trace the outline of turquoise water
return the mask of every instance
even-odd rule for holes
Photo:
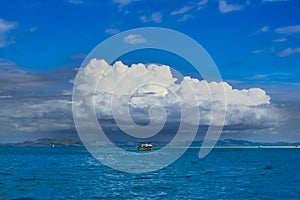
[[[243,199],[247,198],[256,199],[300,199],[300,149],[214,149],[206,158],[199,160],[198,155],[198,149],[190,149],[176,162],[161,170],[144,174],[129,174],[113,170],[103,165],[92,157],[83,147],[60,147],[56,148],[36,147],[0,147],[0,199],[120,199]]]

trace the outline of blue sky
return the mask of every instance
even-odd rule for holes
[[[176,1],[162,0],[158,1],[130,0],[84,1],[85,0],[38,1],[22,0],[15,2],[3,0],[0,3],[0,68],[2,75],[0,75],[0,89],[2,116],[0,122],[4,127],[0,128],[2,140],[7,141],[38,138],[38,129],[27,130],[19,121],[25,120],[21,117],[15,116],[8,117],[9,108],[13,112],[14,105],[45,101],[52,99],[65,100],[71,98],[67,93],[73,85],[68,81],[75,76],[75,68],[79,67],[85,56],[98,44],[112,35],[129,29],[149,26],[169,28],[183,33],[191,37],[201,44],[215,61],[224,80],[237,89],[261,88],[270,95],[272,105],[282,107],[289,117],[276,133],[260,134],[248,134],[236,136],[229,133],[228,137],[274,141],[283,140],[292,141],[296,140],[300,141],[300,136],[296,133],[299,128],[298,123],[300,119],[300,28],[300,2],[285,0],[218,0]],[[68,134],[68,127],[74,128],[68,118],[65,128],[53,130],[55,136],[63,132]],[[178,67],[184,74],[193,76],[194,71]],[[44,116],[32,116],[26,120],[34,125],[34,119]],[[60,108],[53,109],[53,115],[57,114]],[[71,115],[61,111],[61,115]],[[283,135],[282,131],[288,132]]]

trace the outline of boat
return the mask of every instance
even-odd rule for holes
[[[153,149],[153,145],[149,142],[140,142],[140,143],[137,148],[137,150],[142,151],[151,151]]]

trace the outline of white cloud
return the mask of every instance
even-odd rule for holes
[[[162,21],[162,14],[158,12],[155,12],[151,14],[152,15],[148,17],[145,15],[141,16],[140,19],[143,23],[153,22],[156,23],[161,23]]]
[[[198,6],[202,6],[208,3],[208,0],[200,0],[197,4]]]
[[[278,38],[272,41],[275,42],[285,42],[287,39],[285,37],[282,37]]]
[[[9,32],[17,27],[17,24],[14,22],[5,21],[5,20],[0,18],[0,47],[3,47],[8,45],[12,43],[13,43],[13,39],[8,37],[7,35]]]
[[[147,42],[146,38],[143,37],[143,36],[136,34],[129,34],[129,35],[123,38],[123,40],[125,43],[132,44],[138,44],[145,43]]]
[[[173,15],[179,15],[184,14],[192,9],[192,7],[190,6],[185,6],[183,7],[178,10],[174,11],[169,14]]]
[[[120,30],[116,28],[107,28],[105,31],[105,33],[113,35],[120,32]]]
[[[63,90],[62,89],[61,94],[67,96],[72,95],[72,90]]]
[[[193,15],[191,14],[187,14],[193,10],[202,10],[204,5],[206,5],[208,2],[208,0],[201,0],[197,2],[188,2],[188,5],[186,5],[177,10],[171,12],[170,15],[175,16],[179,15],[183,15],[176,21],[181,22],[186,21],[188,19],[193,17]]]
[[[222,13],[227,13],[235,11],[238,11],[244,9],[244,5],[230,4],[227,3],[226,0],[219,0],[219,11]]]
[[[8,99],[13,97],[9,95],[3,95],[5,96],[0,96],[0,99]]]
[[[277,54],[279,57],[285,57],[293,54],[300,53],[300,47],[293,49],[290,47],[288,48],[287,48]]]
[[[161,13],[157,12],[156,12],[152,14],[151,17],[151,21],[155,22],[156,23],[161,23],[162,21],[162,17]]]
[[[188,20],[189,19],[193,18],[193,16],[189,14],[186,14],[184,15],[176,21],[181,22],[183,22]]]
[[[187,76],[180,82],[173,76],[169,66],[152,64],[147,66],[143,64],[135,64],[129,67],[121,62],[117,62],[112,66],[107,63],[103,60],[92,59],[86,67],[80,69],[80,75],[77,79],[77,86],[75,89],[78,93],[83,95],[85,99],[82,103],[88,102],[91,103],[91,97],[95,95],[96,112],[101,116],[112,117],[112,110],[110,106],[112,96],[118,99],[118,111],[123,112],[128,105],[134,110],[133,115],[144,115],[151,106],[156,105],[164,105],[167,109],[167,113],[173,113],[178,102],[177,98],[182,99],[191,99],[195,98],[195,101],[189,101],[189,105],[184,105],[184,109],[199,109],[201,116],[201,125],[209,125],[211,118],[211,95],[213,95],[215,100],[214,105],[214,113],[223,112],[221,105],[225,103],[225,99],[221,92],[225,90],[226,96],[227,113],[225,125],[230,126],[237,125],[262,126],[268,126],[275,123],[279,115],[275,112],[270,103],[270,98],[265,91],[259,88],[253,88],[240,90],[234,89],[227,82],[208,82],[204,80],[201,81]],[[216,119],[215,125],[221,124],[223,119]],[[173,114],[173,120],[179,117],[175,114]],[[190,119],[189,123],[197,123]],[[129,96],[130,102],[127,102]],[[192,88],[193,94],[190,88]]]
[[[260,28],[250,35],[256,35],[262,33],[266,33],[271,31],[269,26],[265,25],[267,26],[264,26]]]
[[[276,32],[280,34],[289,35],[296,34],[300,34],[300,25],[291,25],[293,26],[288,26],[275,29]]]
[[[9,31],[15,28],[16,28],[16,23],[12,22],[9,22],[2,19],[0,19],[0,33],[4,33]]]
[[[266,32],[270,31],[269,26],[265,26],[260,29],[259,28],[259,32]]]

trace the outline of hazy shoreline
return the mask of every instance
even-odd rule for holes
[[[226,140],[219,140],[213,148],[300,148],[300,143],[277,142],[275,143],[252,142],[243,140],[224,139]],[[56,138],[52,139],[48,138],[44,138],[31,141],[27,141],[15,143],[0,144],[0,147],[6,146],[17,147],[83,147],[82,141],[63,138]],[[155,148],[167,147],[168,148],[187,148],[187,146],[183,146],[179,144],[172,146],[166,146],[166,143],[152,141]],[[126,142],[128,143],[123,142],[115,144],[120,147],[136,147],[137,143],[133,142]],[[189,148],[201,148],[202,144],[202,141],[197,141],[192,144]],[[111,145],[91,143],[90,147],[110,147]],[[207,146],[202,147],[205,148],[212,148]]]

